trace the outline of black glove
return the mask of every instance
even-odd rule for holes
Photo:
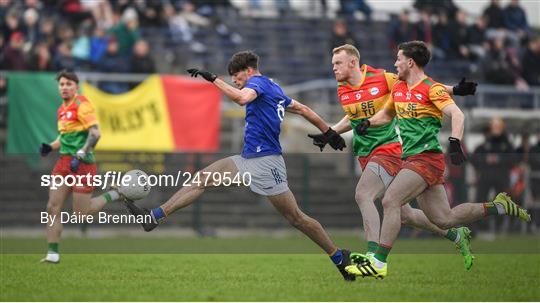
[[[327,132],[324,134],[326,138],[327,141],[334,150],[338,150],[338,148],[341,152],[346,146],[344,139],[334,130],[330,128],[329,128]]]
[[[463,163],[467,160],[465,155],[462,149],[460,140],[456,138],[452,137],[449,137],[449,152],[451,163],[454,165],[460,165]]]
[[[52,146],[46,143],[42,143],[40,146],[39,151],[42,157],[44,157],[48,155],[52,150]]]
[[[453,88],[453,94],[459,96],[473,95],[475,94],[478,83],[474,82],[467,82],[465,81],[465,77],[463,77],[459,83],[455,86]]]
[[[81,162],[76,156],[73,156],[70,163],[70,168],[73,173],[76,173],[78,170],[79,166]]]
[[[367,131],[370,126],[370,121],[367,119],[363,120],[362,120],[355,128],[357,135],[362,136],[363,136],[367,135]]]
[[[313,139],[313,145],[318,146],[318,148],[319,146],[321,153],[328,142],[326,139],[325,134],[321,133],[319,134],[308,134],[308,137]]]
[[[201,70],[192,68],[193,69],[188,69],[187,71],[191,76],[192,77],[196,77],[199,75],[209,82],[214,82],[217,77],[218,76],[208,71]]]

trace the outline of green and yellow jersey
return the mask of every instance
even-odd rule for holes
[[[399,142],[398,136],[395,130],[396,121],[395,119],[388,124],[378,127],[370,128],[366,136],[357,136],[355,128],[360,122],[371,117],[376,113],[383,108],[391,96],[391,92],[394,85],[398,80],[395,74],[386,72],[382,69],[376,69],[370,66],[364,64],[360,68],[363,75],[362,82],[355,86],[348,85],[346,82],[339,82],[337,91],[339,99],[345,112],[349,119],[354,132],[353,141],[353,151],[357,156],[366,157],[377,147],[391,143]]]
[[[425,78],[409,88],[406,82],[400,81],[393,86],[392,95],[385,107],[394,111],[398,119],[398,124],[402,141],[402,158],[404,158],[427,151],[438,152],[442,153],[442,149],[438,139],[438,135],[441,125],[443,115],[442,109],[447,106],[455,103],[444,86],[430,78],[425,76]]]
[[[85,97],[80,95],[76,95],[73,100],[61,104],[58,110],[58,130],[60,134],[60,154],[65,155],[75,155],[77,151],[83,147],[85,143],[89,133],[88,129],[92,126],[98,124],[94,108],[90,101]],[[95,163],[95,158],[93,152],[88,152],[83,161],[87,163]]]

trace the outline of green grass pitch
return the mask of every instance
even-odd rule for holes
[[[389,259],[389,275],[385,280],[361,279],[351,283],[343,281],[327,256],[319,252],[316,246],[300,236],[273,238],[259,237],[222,238],[168,238],[164,237],[86,239],[74,238],[65,239],[61,247],[63,253],[61,263],[57,265],[38,264],[38,260],[43,256],[44,239],[2,237],[0,300],[6,301],[249,301],[449,301],[540,301],[540,239],[533,236],[501,238],[494,242],[475,240],[476,262],[471,272],[464,269],[461,256],[456,253],[448,241],[437,239],[398,240]],[[362,251],[361,243],[353,236],[335,236],[335,241]]]

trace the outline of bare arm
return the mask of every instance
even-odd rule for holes
[[[373,116],[369,118],[370,126],[378,126],[387,124],[394,118],[395,114],[395,112],[389,109],[385,108],[383,108]]]
[[[89,133],[86,141],[84,147],[83,145],[82,150],[86,153],[90,152],[96,145],[100,138],[100,133],[98,125],[96,124],[97,125],[93,125],[88,129]]]
[[[300,115],[308,121],[315,126],[324,134],[330,128],[322,118],[316,113],[312,109],[296,100],[293,99],[289,106],[286,109],[286,111],[296,114]]]
[[[352,130],[352,125],[351,127],[350,121],[347,115],[345,115],[340,121],[333,126],[331,127],[339,134],[341,134],[349,131]]]
[[[442,110],[443,113],[448,116],[451,117],[452,128],[451,137],[453,137],[457,139],[462,140],[464,128],[464,115],[463,113],[456,104],[452,104],[445,106]]]
[[[453,86],[443,85],[449,94],[451,95],[455,94],[453,92]]]
[[[58,150],[60,147],[60,137],[59,135],[56,139],[49,144],[51,146],[52,150]]]
[[[243,106],[254,100],[257,96],[256,91],[250,88],[246,88],[240,89],[234,87],[222,80],[218,78],[213,82],[227,97],[228,97],[234,102],[242,106]]]

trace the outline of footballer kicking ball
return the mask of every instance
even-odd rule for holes
[[[142,199],[150,193],[151,187],[148,183],[148,175],[144,171],[140,170],[131,170],[124,174],[124,175],[121,179],[121,183],[118,188],[118,192],[122,195],[128,199],[133,201]]]

